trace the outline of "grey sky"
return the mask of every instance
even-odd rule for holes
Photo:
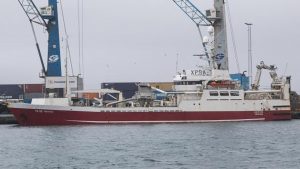
[[[202,49],[195,25],[175,5],[172,0],[124,0],[120,1],[84,0],[84,49],[85,83],[86,88],[98,88],[101,82],[138,81],[172,81],[176,68],[176,54],[179,53],[179,69],[194,67],[198,59],[192,56]],[[254,66],[262,60],[267,64],[275,64],[279,67],[278,74],[292,75],[292,88],[300,93],[300,76],[298,76],[299,66],[298,52],[300,33],[299,29],[300,23],[300,0],[229,0],[237,45],[241,70],[247,70],[247,29],[244,22],[253,22],[253,59]],[[34,40],[29,23],[17,0],[0,0],[2,8],[0,18],[2,22],[0,29],[0,49],[1,67],[0,84],[17,83],[35,83],[42,82],[38,77],[41,67],[34,44]],[[78,69],[77,28],[77,1],[71,0],[63,0],[64,9],[72,54],[73,63]],[[45,57],[46,49],[46,34],[41,27],[37,27],[39,40]],[[212,6],[212,0],[193,0],[202,11]],[[237,72],[235,59],[232,54],[232,46],[230,43],[230,73]],[[269,76],[265,71],[262,81],[269,81]],[[62,43],[64,52],[64,43]]]

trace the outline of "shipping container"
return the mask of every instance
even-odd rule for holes
[[[61,76],[57,77],[53,76],[51,77],[47,77],[46,80],[46,84],[45,86],[47,93],[54,93],[55,97],[64,97],[66,93],[65,94],[66,81],[66,77]],[[83,89],[83,78],[81,78],[77,76],[70,76],[69,78],[68,76],[69,82],[69,87],[71,90],[72,91],[82,91]]]
[[[230,76],[233,80],[238,81],[241,85],[242,89],[247,90],[249,90],[250,85],[249,84],[249,77],[244,75],[245,74],[238,73],[236,74],[230,74]]]
[[[151,86],[164,91],[172,91],[173,89],[173,82],[151,82],[149,83]]]
[[[44,98],[45,97],[45,93],[24,93],[24,99],[28,99],[39,98]]]
[[[85,93],[82,93],[82,97],[86,99],[90,99],[99,98],[99,93],[94,93],[89,92]]]
[[[14,99],[23,99],[24,94],[22,85],[14,84],[10,84],[12,85],[0,85],[0,98],[1,100]]]
[[[23,85],[24,93],[45,93],[45,84],[25,84]]]

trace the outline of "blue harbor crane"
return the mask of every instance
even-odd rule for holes
[[[61,67],[60,41],[59,36],[59,26],[58,17],[57,0],[48,0],[48,6],[40,8],[40,10],[36,7],[35,3],[31,0],[18,0],[20,4],[27,16],[30,22],[33,33],[40,60],[42,67],[42,73],[41,77],[54,77],[62,76]],[[48,33],[48,49],[47,66],[46,70],[45,66],[40,49],[35,31],[34,24],[40,25],[44,27]]]

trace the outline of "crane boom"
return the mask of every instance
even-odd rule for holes
[[[41,25],[46,27],[47,24],[45,20],[42,18],[40,13],[36,6],[33,2],[32,0],[18,0],[18,1],[28,18],[30,22],[33,22]]]
[[[212,25],[211,21],[209,21],[207,17],[191,2],[188,0],[173,0],[174,3],[190,18],[196,25],[199,33],[203,48],[204,48],[205,55],[208,61],[209,65],[211,65],[211,63],[209,55],[207,50],[206,43],[203,42],[203,36],[201,31],[200,26],[208,26]]]
[[[196,25],[201,26],[208,26],[212,25],[211,21],[209,21],[205,15],[192,3],[188,0],[173,0],[174,3],[190,18]]]
[[[37,50],[38,52],[39,57],[42,67],[42,71],[43,75],[47,76],[47,73],[40,49],[33,24],[34,23],[39,24],[46,27],[46,22],[43,18],[39,17],[41,16],[38,9],[37,9],[35,5],[32,1],[33,0],[18,0],[18,1],[28,18],[30,22],[31,26],[35,41]]]

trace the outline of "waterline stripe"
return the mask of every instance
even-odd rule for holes
[[[93,124],[123,124],[146,123],[201,123],[218,122],[234,122],[251,121],[263,121],[266,119],[264,118],[257,118],[255,119],[238,119],[220,120],[192,120],[174,121],[93,121],[75,120],[66,120],[69,122],[88,123]]]

